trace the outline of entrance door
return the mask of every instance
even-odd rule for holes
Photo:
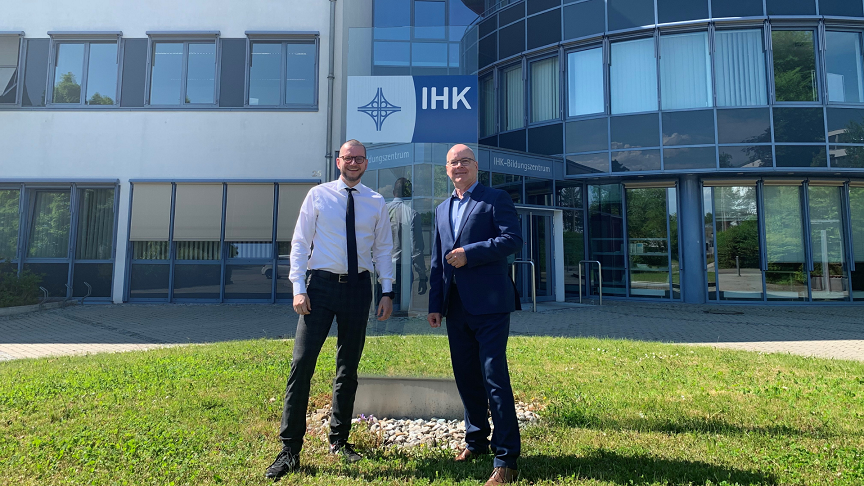
[[[680,299],[678,243],[677,193],[674,183],[651,185],[644,183],[625,184],[626,222],[626,230],[628,261],[628,292],[631,297],[671,299]]]
[[[555,299],[553,253],[553,211],[530,208],[517,208],[523,237],[523,246],[521,251],[516,254],[516,261],[533,261],[534,267],[537,301],[549,301]],[[530,303],[532,294],[530,273],[531,266],[523,263],[516,263],[516,271],[515,282],[523,303]]]

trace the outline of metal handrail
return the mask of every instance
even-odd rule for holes
[[[86,298],[90,297],[92,293],[92,286],[87,282],[83,282],[84,284],[87,288],[87,294],[81,298],[80,303],[80,305],[83,305]]]
[[[536,277],[535,266],[533,261],[517,261],[512,262],[512,272],[515,278],[515,272],[516,264],[529,264],[531,267],[531,276],[532,296],[533,312],[536,312]]]
[[[43,307],[44,303],[48,300],[49,294],[48,290],[44,287],[40,286],[39,289],[43,292],[43,296],[42,300],[38,304],[40,309]]]
[[[602,266],[599,261],[585,260],[581,260],[579,263],[579,293],[580,305],[582,302],[582,264],[586,263],[590,264],[595,262],[598,266],[599,286],[599,305],[603,306],[602,305]]]

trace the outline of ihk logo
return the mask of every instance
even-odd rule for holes
[[[370,116],[376,125],[376,131],[381,131],[385,119],[394,113],[400,112],[402,108],[391,103],[384,97],[382,88],[379,87],[375,96],[370,102],[365,105],[358,107],[358,111],[365,113]]]

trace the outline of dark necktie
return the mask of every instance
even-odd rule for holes
[[[355,207],[353,193],[356,189],[352,188],[346,188],[348,195],[346,219],[347,252],[348,270],[348,283],[352,284],[358,282],[358,256],[356,235],[355,222]]]

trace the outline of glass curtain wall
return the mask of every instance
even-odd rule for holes
[[[530,63],[531,81],[531,122],[541,122],[559,118],[559,80],[558,57],[553,57]]]
[[[677,220],[677,195],[675,187],[644,187],[630,188],[625,186],[625,198],[627,209],[627,238],[629,254],[629,296],[634,297],[663,298],[680,298],[680,284],[678,255]]]
[[[698,32],[675,35],[665,35],[660,37],[660,73],[662,110],[711,107],[713,103],[710,75],[711,71],[707,32]]]
[[[524,86],[521,66],[516,66],[502,71],[502,126],[502,131],[507,131],[524,128]]]
[[[779,102],[814,102],[819,101],[819,87],[816,66],[815,43],[814,44],[815,30],[773,30],[771,34],[774,70],[775,100]]]
[[[604,92],[603,55],[601,47],[569,53],[567,58],[568,80],[568,116],[578,116],[605,112]]]
[[[847,278],[846,257],[845,231],[842,221],[842,201],[845,191],[842,185],[817,185],[812,183],[808,185],[808,196],[811,262],[810,280],[812,300],[849,300],[849,283]]]
[[[173,235],[175,257],[178,263],[174,269],[173,294],[176,299],[200,299],[218,301],[220,297],[222,269],[219,263],[221,259],[221,247],[223,184],[176,184]]]
[[[864,102],[864,70],[862,70],[862,37],[860,33],[854,32],[825,31],[825,37],[826,79],[829,102],[848,103],[857,103]]]
[[[756,183],[750,185],[740,185],[725,187],[707,187],[704,196],[709,199],[704,205],[706,212],[706,232],[711,232],[714,245],[713,258],[708,258],[706,271],[709,279],[709,290],[712,277],[715,282],[717,297],[721,300],[763,300],[763,280],[760,259],[760,244]]]
[[[0,262],[16,260],[17,256],[19,225],[20,190],[14,189],[0,189]]]
[[[763,45],[763,32],[757,28],[752,30],[716,31],[714,39],[714,49],[716,100],[717,106],[723,107],[736,106],[761,106],[767,104],[767,89],[765,63],[765,55]]]
[[[254,300],[267,302],[271,300],[273,281],[272,267],[273,251],[273,225],[275,188],[273,184],[227,184],[226,189],[225,228],[226,264],[223,280],[225,300]]]
[[[603,269],[603,293],[622,296],[626,295],[627,288],[626,281],[624,242],[624,231],[622,189],[620,184],[609,184],[605,185],[588,185],[589,259],[599,261]],[[596,267],[592,267],[590,274],[590,292],[593,296],[598,294],[598,277]]]
[[[115,221],[115,188],[79,188],[78,193],[77,232],[72,288],[74,297],[110,298],[112,293]]]
[[[806,263],[805,253],[804,232],[802,217],[802,185],[774,185],[766,182],[763,186],[763,199],[766,259],[765,286],[767,300],[799,301],[808,299],[808,290],[804,268]]]
[[[852,252],[855,268],[851,275],[851,286],[853,299],[857,301],[864,301],[864,183],[859,183],[849,188],[849,201],[851,221]]]
[[[24,269],[41,276],[43,285],[49,292],[49,297],[65,297],[68,293],[69,251],[71,223],[71,193],[69,188],[56,190],[35,190],[30,193],[29,227],[27,248],[25,258]]]
[[[611,109],[612,114],[632,113],[657,110],[657,69],[654,48],[654,37],[636,40],[612,43],[611,48],[610,79],[610,87]]]

